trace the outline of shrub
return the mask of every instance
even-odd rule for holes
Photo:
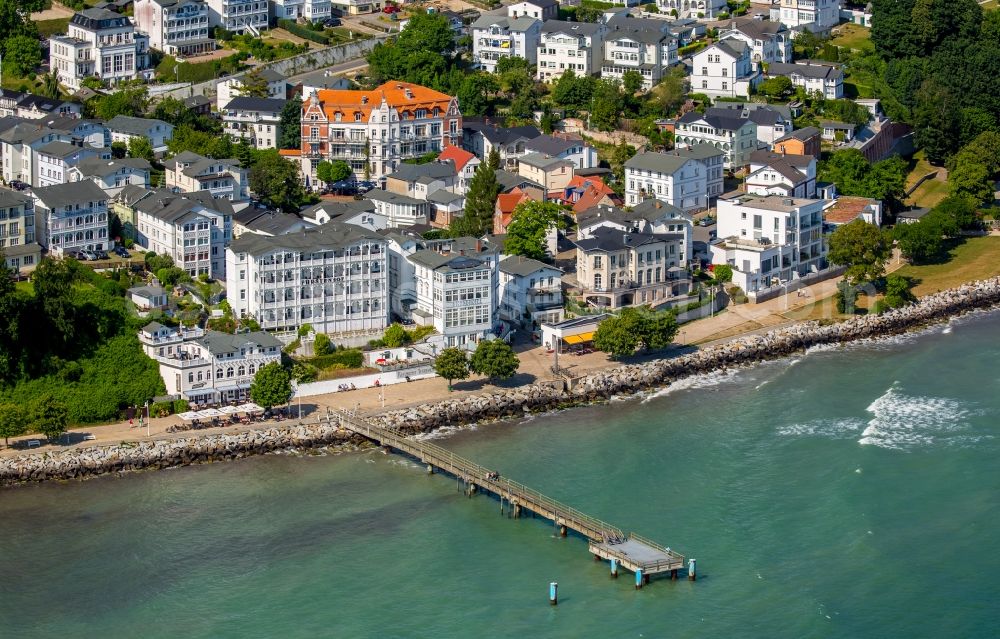
[[[322,333],[318,333],[315,338],[313,351],[316,356],[324,356],[333,353],[335,349],[327,335]]]
[[[299,338],[307,336],[310,332],[314,330],[310,323],[306,323],[299,327],[297,334]]]
[[[278,26],[288,31],[293,34],[303,38],[320,44],[327,45],[330,41],[329,37],[324,34],[320,33],[287,19],[278,19]]]
[[[364,361],[363,353],[357,349],[346,349],[342,348],[328,355],[318,356],[310,359],[308,363],[318,369],[326,369],[338,365],[347,368],[362,368]]]

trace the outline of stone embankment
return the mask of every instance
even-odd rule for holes
[[[977,309],[991,308],[1000,304],[1000,277],[970,284],[922,298],[918,303],[879,315],[856,317],[840,323],[805,322],[758,335],[747,336],[719,345],[675,357],[599,371],[574,380],[572,384],[545,382],[460,399],[423,404],[416,407],[383,413],[373,418],[375,422],[413,434],[460,425],[606,400],[612,397],[658,388],[692,375],[779,358],[814,346],[845,343],[895,335]],[[348,448],[364,444],[364,440],[329,423],[319,422],[247,432],[145,442],[124,442],[115,446],[83,447],[52,453],[38,453],[0,459],[0,485],[53,479],[75,479],[111,473],[162,468],[238,458],[281,451],[326,447]]]

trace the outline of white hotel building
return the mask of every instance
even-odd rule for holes
[[[195,405],[213,404],[245,400],[257,371],[268,364],[281,361],[281,342],[266,332],[239,333],[234,335],[198,328],[168,328],[154,321],[140,329],[138,337],[145,354],[158,363],[160,373],[169,395],[182,397]]]
[[[567,70],[573,70],[577,77],[593,75],[600,69],[602,57],[602,40],[604,25],[599,23],[570,22],[557,20],[548,20],[542,25],[537,55],[537,76],[539,80],[548,81],[557,79]]]
[[[205,0],[136,0],[134,8],[134,18],[138,29],[149,36],[149,46],[170,55],[179,56],[190,56],[215,51],[216,43],[211,32],[209,8]]]
[[[332,334],[360,331],[373,332],[383,330],[389,323],[388,287],[386,281],[386,239],[359,226],[330,222],[318,228],[292,234],[273,236],[245,233],[231,243],[226,252],[228,300],[236,316],[252,316],[265,330],[296,330],[307,322],[318,332]]]
[[[490,73],[494,72],[500,59],[511,57],[519,57],[535,64],[542,24],[538,19],[527,17],[516,18],[486,14],[480,17],[471,27],[473,46],[473,60],[478,67]]]
[[[110,248],[108,236],[108,195],[91,180],[80,181],[33,189],[36,232],[36,240],[44,247],[57,252],[69,250],[104,250]]]
[[[106,9],[91,8],[78,12],[70,19],[67,35],[57,35],[50,38],[50,65],[62,84],[73,90],[79,90],[83,78],[96,77],[110,84],[139,77],[141,72],[149,66],[149,36],[136,30],[130,18]]]
[[[267,0],[207,0],[210,12],[210,26],[220,26],[228,31],[241,34],[248,33],[259,37],[261,30],[268,28],[269,4]]]
[[[823,236],[823,211],[826,201],[769,195],[765,196],[744,196],[718,201],[717,206],[718,223],[717,230],[718,240],[711,245],[712,264],[729,264],[733,269],[733,283],[748,293],[754,293],[825,268],[827,251]]]

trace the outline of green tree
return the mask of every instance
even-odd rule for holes
[[[333,164],[327,160],[323,160],[316,166],[316,179],[324,183],[329,184],[333,182],[332,176]]]
[[[657,85],[653,87],[648,104],[651,110],[650,114],[658,117],[675,114],[683,104],[689,90],[687,75],[682,65],[676,65],[669,70]]]
[[[59,80],[57,74],[53,71],[42,76],[42,85],[39,91],[40,94],[51,99],[58,99],[61,95]]]
[[[27,35],[15,35],[6,39],[4,43],[4,52],[3,61],[5,70],[15,76],[23,77],[35,71],[41,65],[41,51],[38,39]]]
[[[385,331],[383,338],[386,347],[395,348],[402,346],[408,342],[408,335],[403,326],[397,323],[392,323]]]
[[[909,278],[903,276],[892,274],[886,278],[884,299],[887,305],[893,308],[898,308],[916,300],[911,290],[912,284]]]
[[[949,196],[940,202],[934,207],[934,211],[942,215],[949,220],[959,229],[969,229],[976,228],[979,224],[979,216],[977,212],[977,205],[976,201],[969,197],[955,196]]]
[[[500,192],[500,186],[494,170],[489,161],[479,164],[469,186],[463,216],[453,221],[451,231],[453,236],[466,236],[479,237],[486,233],[490,232],[497,198]]]
[[[62,434],[66,432],[69,417],[67,407],[62,401],[58,400],[50,393],[46,393],[35,400],[32,405],[30,426],[31,430],[44,434],[50,443],[55,443]]]
[[[56,260],[49,258],[42,258],[32,275],[32,282],[35,294],[34,303],[40,306],[41,316],[48,329],[47,336],[58,343],[67,344],[72,340],[77,328],[72,288],[75,277],[71,265],[76,263],[72,260]]]
[[[333,347],[330,338],[325,333],[318,333],[315,338],[313,350],[315,356],[319,356],[328,355],[333,352]]]
[[[507,342],[499,339],[480,341],[472,355],[469,364],[470,371],[489,377],[491,383],[498,379],[508,379],[515,374],[520,364],[518,356]]]
[[[453,380],[459,380],[466,379],[469,375],[469,363],[465,351],[458,348],[451,347],[443,350],[436,358],[434,364],[435,373],[448,381],[449,392],[451,390]]]
[[[255,68],[243,74],[240,78],[235,90],[239,96],[265,98],[269,97],[268,82],[263,76],[261,69]]]
[[[616,192],[620,193],[624,191],[625,175],[625,163],[636,154],[636,149],[627,143],[622,139],[614,148],[610,162],[612,173],[615,179],[615,184]]]
[[[793,88],[792,82],[788,77],[782,76],[777,76],[763,81],[758,85],[757,92],[770,98],[779,99],[792,92]]]
[[[501,159],[498,148],[497,146],[493,146],[490,151],[487,157],[487,163],[494,172],[500,169]]]
[[[595,88],[596,80],[589,76],[577,76],[571,68],[565,71],[555,82],[552,86],[551,98],[554,104],[570,110],[584,109],[588,108]]]
[[[885,273],[885,265],[891,255],[891,239],[876,226],[861,220],[856,220],[839,227],[830,235],[828,258],[834,264],[846,266],[845,279],[854,284],[876,280]]]
[[[145,86],[128,84],[118,90],[91,101],[88,105],[93,104],[95,113],[98,118],[104,120],[109,120],[118,115],[123,115],[137,117],[142,117],[148,105],[148,95]]]
[[[593,338],[595,348],[616,358],[633,355],[641,340],[642,330],[642,321],[636,309],[625,308],[616,316],[609,317],[599,323]]]
[[[289,373],[277,362],[272,362],[260,368],[255,375],[250,388],[250,396],[253,402],[266,409],[286,403],[290,400],[292,392]]]
[[[665,348],[671,344],[679,329],[675,313],[671,311],[650,312],[648,310],[643,318],[641,340],[646,350],[657,350]]]
[[[932,262],[940,258],[943,253],[944,245],[944,229],[940,219],[935,219],[933,211],[916,223],[897,224],[894,229],[893,234],[903,255],[916,264]]]
[[[835,295],[836,306],[839,313],[852,315],[855,313],[857,300],[859,293],[859,289],[851,284],[845,279],[837,283],[837,292]]]
[[[733,270],[731,265],[727,264],[718,264],[713,266],[713,273],[715,282],[721,284],[731,281],[733,276]]]
[[[499,90],[499,84],[493,74],[477,72],[466,76],[459,89],[457,95],[463,115],[491,115],[494,111],[494,96]]]
[[[279,127],[279,149],[299,149],[301,146],[301,119],[302,103],[301,96],[293,96],[293,99],[288,100],[281,111]]]
[[[548,255],[545,239],[550,228],[563,226],[563,209],[553,202],[540,202],[532,200],[520,203],[514,210],[512,220],[508,228],[507,236],[504,247],[504,253],[511,255],[518,255],[538,260],[546,259]]]
[[[591,102],[590,111],[590,127],[603,131],[611,131],[615,129],[625,109],[624,95],[621,84],[617,79],[602,79],[597,81]]]
[[[977,202],[982,203],[992,200],[994,191],[993,186],[992,175],[985,158],[971,157],[971,154],[960,152],[954,168],[948,173],[948,182],[949,192],[953,196],[970,198]]]
[[[150,140],[145,137],[139,137],[137,136],[130,139],[127,146],[128,150],[128,155],[133,158],[139,158],[152,162],[154,158],[154,152]]]
[[[249,173],[249,186],[256,196],[272,205],[286,212],[298,212],[301,203],[305,198],[304,190],[299,178],[299,170],[296,164],[282,157],[276,149],[269,149],[259,153],[257,160]]]
[[[641,73],[635,69],[630,69],[623,74],[622,79],[622,85],[626,94],[631,96],[641,91],[644,84],[644,80]]]
[[[24,410],[20,404],[14,403],[4,403],[0,405],[0,437],[4,437],[5,445],[9,447],[9,438],[19,436],[23,434],[27,431],[27,417]]]

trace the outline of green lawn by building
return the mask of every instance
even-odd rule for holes
[[[895,273],[919,280],[913,291],[918,297],[958,286],[969,281],[985,279],[1000,275],[1000,237],[994,236],[969,238],[953,246],[949,251],[950,259],[945,263],[915,266],[910,264],[901,268]]]
[[[874,48],[870,39],[870,29],[856,24],[845,24],[837,28],[835,37],[831,40],[831,44],[850,49],[863,50],[871,50]]]

